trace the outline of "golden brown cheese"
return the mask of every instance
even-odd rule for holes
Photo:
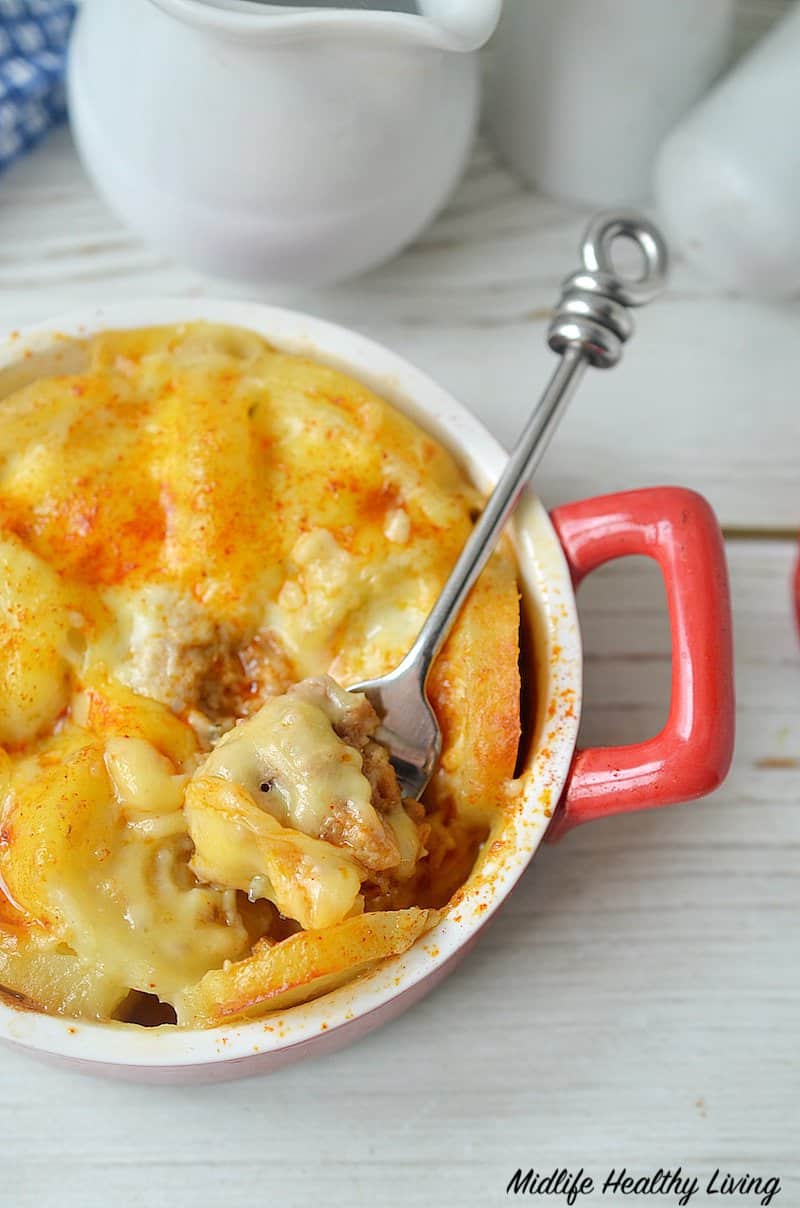
[[[368,389],[332,368],[276,351],[250,332],[200,325],[102,334],[86,343],[80,371],[35,381],[4,400],[0,440],[0,788],[0,985],[48,1010],[98,1017],[128,1017],[132,991],[174,1006],[183,1022],[211,1024],[232,1011],[208,1006],[226,967],[261,1009],[286,1001],[273,983],[284,946],[304,935],[330,934],[330,949],[290,948],[308,972],[300,1000],[338,983],[350,967],[338,932],[364,917],[370,961],[403,950],[434,917],[417,908],[440,907],[465,877],[504,797],[519,742],[518,597],[513,561],[505,549],[490,562],[434,670],[430,693],[445,734],[442,761],[422,808],[377,791],[390,777],[370,741],[346,731],[334,691],[289,691],[299,679],[329,675],[345,685],[389,671],[407,652],[470,530],[479,497],[444,448]],[[266,792],[257,777],[271,768]]]

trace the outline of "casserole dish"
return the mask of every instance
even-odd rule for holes
[[[524,871],[543,837],[554,840],[578,823],[618,812],[693,798],[713,789],[725,775],[731,755],[733,722],[730,612],[722,540],[711,510],[699,496],[678,488],[629,492],[561,507],[550,518],[532,494],[524,498],[516,518],[514,537],[522,596],[535,654],[524,671],[525,692],[531,696],[530,720],[519,755],[514,802],[477,871],[451,900],[440,922],[407,952],[326,996],[261,1019],[203,1030],[88,1022],[47,1015],[0,1001],[0,1037],[36,1053],[86,1070],[144,1080],[192,1081],[239,1076],[273,1069],[301,1057],[335,1048],[399,1013],[442,979],[468,949]],[[304,315],[249,304],[205,301],[140,302],[80,315],[32,329],[6,342],[0,362],[0,386],[5,392],[58,366],[74,339],[104,330],[207,320],[255,331],[283,351],[306,354],[342,370],[376,390],[453,452],[477,486],[487,491],[502,465],[503,453],[474,419],[432,381],[381,347],[350,332]],[[597,565],[624,554],[643,554],[657,559],[665,578],[673,638],[673,689],[669,719],[660,736],[634,746],[576,752],[581,696],[581,650],[573,587]]]

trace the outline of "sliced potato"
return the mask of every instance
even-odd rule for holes
[[[246,953],[249,939],[236,909],[235,893],[197,885],[188,868],[189,842],[181,809],[172,812],[178,827],[148,829],[143,823],[164,821],[150,815],[128,824],[116,800],[101,743],[77,729],[56,738],[38,755],[22,762],[5,795],[0,816],[0,880],[20,910],[0,917],[0,983],[50,1009],[102,1018],[133,988],[169,1000],[178,990],[228,959],[238,959]],[[88,744],[74,751],[81,736]]]
[[[0,696],[0,743],[17,745],[25,743],[52,724],[66,705],[68,697],[68,666],[64,656],[69,626],[65,591],[54,569],[26,548],[20,539],[3,534],[0,538],[0,660],[3,669],[2,692]]]
[[[56,945],[52,936],[34,926],[24,930],[15,944],[0,943],[0,991],[5,990],[21,1000],[21,1004],[50,1012],[87,1018],[106,1019],[112,1014],[126,992],[114,975],[100,962],[87,961]]]
[[[323,930],[300,932],[277,944],[259,941],[245,960],[209,972],[194,986],[185,991],[178,1005],[179,1024],[186,1026],[215,1026],[229,1019],[255,1017],[268,1011],[281,1010],[330,992],[382,959],[405,952],[438,918],[437,912],[413,907],[405,910],[364,914]]]
[[[504,782],[514,774],[521,732],[520,705],[519,637],[520,617],[519,593],[511,551],[505,546],[492,558],[472,592],[445,647],[432,669],[427,691],[442,730],[442,756],[426,801],[448,799],[456,803],[458,818],[467,825],[489,825],[497,816],[497,807],[502,803]]]
[[[362,872],[352,855],[326,842],[282,826],[276,819],[257,806],[245,788],[216,776],[194,777],[187,787],[184,806],[189,832],[195,848],[190,866],[199,880],[240,890],[254,897],[272,900],[282,914],[308,928],[327,928],[359,909]]]
[[[113,796],[100,745],[92,743],[58,761],[59,750],[52,750],[31,763],[43,763],[38,776],[27,782],[21,777],[20,784],[7,794],[2,811],[2,826],[5,840],[0,849],[0,873],[14,901],[45,927],[60,929],[65,925],[65,902],[68,897],[84,894],[88,880],[102,875],[101,869],[112,853],[114,825]]]
[[[286,694],[275,696],[221,738],[199,771],[243,786],[256,801],[260,796],[266,810],[285,826],[317,838],[329,838],[332,824],[339,830],[340,842],[366,867],[379,870],[398,866],[400,855],[392,830],[386,828],[372,802],[372,786],[364,773],[362,752],[343,740],[335,727],[350,724],[364,728],[364,740],[379,722],[365,698],[348,694],[327,676],[296,683]],[[261,796],[260,787],[266,781],[270,781],[269,797]]]
[[[179,810],[182,805],[186,777],[175,774],[172,763],[143,738],[112,736],[105,741],[105,762],[117,800],[123,807],[147,813],[168,813]]]
[[[86,684],[84,690],[73,702],[73,718],[77,724],[99,736],[118,736],[144,739],[179,766],[199,749],[197,739],[193,729],[159,702],[136,692],[116,681],[98,676]]]

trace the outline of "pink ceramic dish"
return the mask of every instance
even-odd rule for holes
[[[307,1056],[336,1049],[399,1014],[437,984],[469,950],[482,928],[524,872],[543,838],[555,839],[576,823],[606,815],[698,797],[718,785],[728,769],[733,741],[733,698],[730,608],[722,541],[712,511],[698,495],[677,488],[656,488],[590,500],[560,508],[551,517],[531,493],[518,509],[514,535],[526,612],[534,636],[535,668],[527,668],[528,691],[535,692],[535,723],[524,740],[518,809],[506,821],[500,842],[492,845],[482,876],[472,878],[437,927],[407,952],[353,983],[308,1004],[263,1019],[204,1031],[93,1023],[46,1015],[0,1002],[0,1038],[30,1052],[83,1070],[145,1081],[211,1081],[265,1072]],[[430,379],[381,346],[342,328],[296,313],[246,303],[164,300],[125,304],[48,323],[11,338],[0,347],[0,368],[31,376],[65,341],[104,329],[207,320],[253,329],[284,350],[308,353],[365,381],[454,451],[476,483],[488,491],[503,465],[504,452],[476,420]],[[660,736],[630,747],[576,751],[582,687],[582,653],[574,590],[581,578],[599,564],[629,553],[655,557],[665,577],[674,648],[670,718]]]

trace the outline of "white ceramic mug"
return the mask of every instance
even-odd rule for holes
[[[649,197],[653,159],[663,136],[714,80],[730,56],[733,27],[733,0],[514,0],[508,0],[492,48],[492,66],[487,93],[488,124],[495,144],[514,171],[544,193],[597,206],[627,205]]]

